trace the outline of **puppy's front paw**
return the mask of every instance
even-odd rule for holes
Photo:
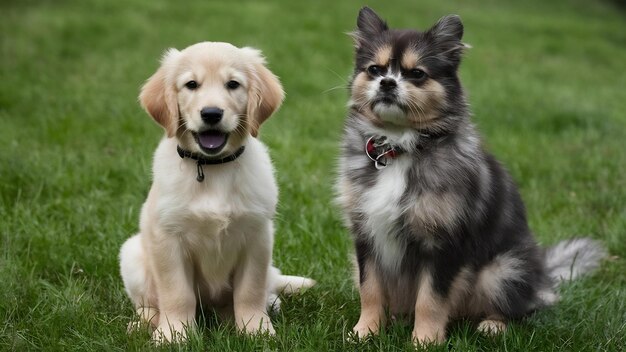
[[[262,334],[275,335],[275,331],[268,315],[263,312],[259,312],[254,314],[253,314],[237,319],[237,325],[240,331],[244,333],[253,335],[258,334]]]
[[[352,330],[354,336],[354,340],[356,341],[368,338],[368,337],[377,335],[379,332],[379,322],[373,320],[367,321],[359,320]]]
[[[137,315],[136,320],[131,321],[127,326],[127,333],[132,333],[136,331],[143,330],[147,330],[151,332],[157,327],[159,318],[158,310],[156,308],[146,307],[141,307],[137,309]]]
[[[413,331],[412,336],[412,340],[415,345],[420,345],[439,344],[445,341],[445,331],[442,329],[435,328],[431,326],[426,328],[421,327],[421,328],[416,327]]]
[[[186,342],[188,338],[186,330],[182,323],[177,325],[179,326],[165,324],[165,326],[160,326],[156,328],[152,334],[152,340],[158,345],[169,343],[182,343]]]
[[[150,328],[150,325],[138,320],[134,320],[136,321],[130,321],[127,326],[127,334],[131,334],[138,331],[147,330]]]

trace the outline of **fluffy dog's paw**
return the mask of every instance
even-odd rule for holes
[[[488,319],[480,322],[477,328],[478,331],[484,335],[493,336],[503,333],[506,329],[506,323],[502,321],[498,320],[492,320]]]

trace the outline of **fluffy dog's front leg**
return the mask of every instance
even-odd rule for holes
[[[379,276],[377,271],[371,261],[367,261],[360,266],[359,273],[359,279],[360,283],[359,288],[361,307],[361,312],[359,320],[352,330],[357,338],[364,338],[371,334],[377,335],[381,327],[385,323],[384,300],[384,295]]]
[[[234,313],[237,326],[241,331],[252,333],[262,333],[266,332],[273,335],[275,333],[266,309],[267,299],[267,282],[273,244],[272,237],[272,223],[261,225],[262,230],[258,233],[248,237],[248,243],[237,268],[234,278],[233,286],[234,302]]]
[[[420,280],[415,308],[415,320],[414,329],[412,335],[413,342],[417,344],[440,343],[444,341],[446,325],[449,319],[449,308],[444,299],[437,294],[433,288],[431,275],[427,272],[423,272]]]
[[[158,328],[153,332],[153,340],[158,342],[185,341],[187,337],[187,329],[195,326],[196,299],[193,288],[193,269],[188,257],[184,252],[178,238],[171,238],[160,237],[158,241],[151,241],[150,245],[152,253],[152,266],[154,270],[160,316]]]

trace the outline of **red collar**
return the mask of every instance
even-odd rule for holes
[[[381,169],[390,164],[391,159],[395,159],[405,151],[398,146],[390,143],[386,136],[370,136],[365,143],[365,151],[367,156],[374,162],[374,165],[377,169]]]

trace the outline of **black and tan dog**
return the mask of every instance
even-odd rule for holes
[[[606,252],[601,245],[591,239],[578,239],[562,242],[546,250],[538,246],[528,227],[524,206],[512,178],[492,155],[483,150],[479,136],[470,119],[470,114],[457,72],[465,46],[462,42],[463,26],[458,16],[446,16],[426,31],[390,29],[370,8],[363,8],[358,17],[358,27],[354,34],[356,45],[356,65],[350,87],[351,97],[344,131],[338,183],[339,200],[355,243],[360,285],[361,316],[353,331],[359,337],[377,333],[386,320],[386,312],[414,316],[415,322],[412,336],[415,343],[440,342],[445,338],[446,325],[451,318],[464,317],[477,319],[479,331],[495,333],[505,329],[507,321],[524,316],[539,307],[553,303],[559,298],[555,291],[560,280],[572,278],[595,268]]]

